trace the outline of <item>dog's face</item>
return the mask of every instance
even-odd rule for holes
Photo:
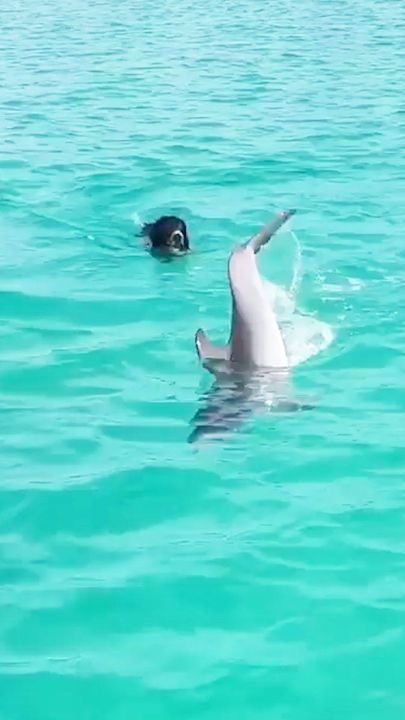
[[[189,251],[189,241],[186,224],[181,218],[174,216],[163,216],[153,223],[149,223],[143,227],[142,234],[149,238],[152,250],[168,254],[181,254]]]

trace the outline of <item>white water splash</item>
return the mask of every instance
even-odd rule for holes
[[[296,244],[296,255],[294,261],[291,284],[289,290],[263,279],[264,286],[270,301],[273,306],[280,324],[290,365],[295,366],[300,364],[324,351],[333,341],[334,335],[332,327],[327,323],[320,320],[314,316],[303,313],[298,310],[296,304],[296,298],[302,278],[302,255],[300,243],[296,235],[290,229],[289,233]]]
[[[136,227],[139,229],[141,229],[143,225],[143,222],[140,217],[138,213],[136,211],[132,213],[131,218],[131,219],[135,226]]]
[[[301,282],[302,276],[302,255],[301,246],[299,242],[298,238],[294,232],[290,230],[290,234],[294,241],[296,248],[296,256],[293,269],[293,273],[292,280],[290,286],[290,295],[295,296],[299,288]]]

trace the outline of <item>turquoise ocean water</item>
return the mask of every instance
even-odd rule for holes
[[[402,0],[192,1],[42,0],[4,0],[0,10],[0,720],[163,720],[177,718],[204,720],[401,720],[405,715],[404,371],[405,7]],[[217,342],[226,339],[230,320],[226,267],[229,250],[285,206],[299,209],[293,224],[302,258],[290,232],[283,232],[260,260],[263,273],[282,290],[294,285],[285,302],[285,331],[290,333],[296,394],[314,399],[314,411],[284,415],[256,413],[218,442],[188,445],[191,420],[211,382],[194,357],[193,333],[201,324]],[[148,256],[135,236],[139,223],[173,211],[188,221],[194,252],[188,258],[164,264]]]

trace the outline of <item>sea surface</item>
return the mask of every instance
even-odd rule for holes
[[[0,16],[0,720],[402,720],[405,716],[405,270],[405,5],[403,0],[208,0],[203,3],[187,0],[68,0],[2,0]],[[213,380],[198,364],[192,336],[201,325],[217,343],[228,339],[230,306],[226,267],[230,249],[259,229],[278,209],[296,207],[295,220],[260,257],[261,271],[283,302],[283,330],[289,337],[294,393],[314,406],[307,412],[251,412],[235,427],[204,442],[188,443],[193,418]],[[187,220],[193,249],[189,257],[166,263],[149,256],[137,235],[141,223],[173,211]]]

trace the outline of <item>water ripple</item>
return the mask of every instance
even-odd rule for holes
[[[362,2],[196,3],[186,0],[92,3],[16,0],[1,7],[0,170],[0,435],[0,716],[11,720],[83,717],[91,719],[224,717],[284,720],[403,718],[405,710],[403,687],[404,563],[403,521],[404,303],[404,51],[405,11],[399,0]],[[334,342],[295,370],[295,391],[314,398],[314,411],[283,416],[259,415],[219,442],[199,449],[188,445],[189,423],[210,383],[194,356],[193,333],[202,324],[218,342],[227,339],[230,304],[226,281],[226,258],[234,243],[247,237],[279,207],[298,207],[294,228],[303,253],[303,276],[295,304],[304,324],[323,322]],[[195,252],[175,264],[152,261],[135,235],[140,223],[170,211],[186,217]],[[291,236],[281,234],[261,260],[264,274],[275,283],[291,283]]]

